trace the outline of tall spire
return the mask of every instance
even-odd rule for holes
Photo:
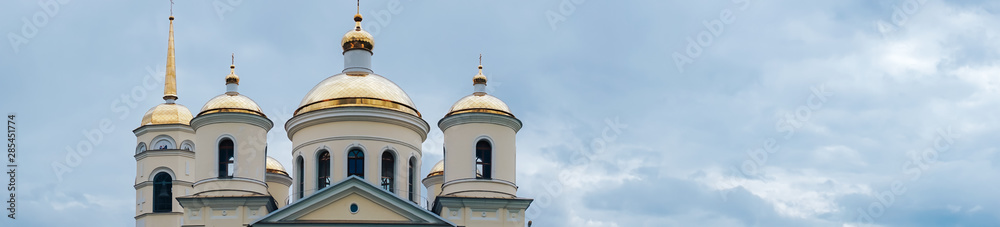
[[[176,88],[176,71],[175,67],[174,46],[174,39],[173,24],[174,16],[169,16],[170,23],[169,28],[168,49],[168,53],[166,67],[166,75],[164,93],[163,99],[168,103],[172,103],[178,98]]]

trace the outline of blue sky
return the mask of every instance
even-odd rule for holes
[[[643,1],[546,0],[538,1],[365,1],[361,2],[366,28],[376,36],[373,70],[403,87],[433,129],[424,145],[424,173],[441,158],[441,133],[435,126],[453,102],[473,91],[469,83],[481,53],[491,94],[504,99],[525,126],[518,134],[518,196],[536,198],[527,215],[538,226],[986,226],[999,224],[1000,157],[994,141],[1000,130],[1000,26],[1000,1],[885,0],[807,1],[775,0]],[[0,112],[18,113],[20,157],[18,226],[128,226],[134,224],[134,130],[146,110],[161,102],[162,85],[144,86],[145,78],[162,79],[165,62],[169,1],[92,1],[42,0],[59,4],[57,11],[33,1],[0,2],[0,29],[7,41],[0,44]],[[195,111],[210,98],[223,92],[231,54],[235,52],[241,92],[257,101],[276,125],[269,133],[269,152],[288,167],[291,147],[282,126],[310,88],[343,68],[339,38],[353,26],[354,2],[177,1],[174,7],[179,102]],[[86,141],[95,145],[68,173],[56,174],[52,163],[66,163],[67,149]],[[111,127],[100,138],[86,137],[103,122]]]

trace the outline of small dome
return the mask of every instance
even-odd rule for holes
[[[441,160],[434,165],[430,171],[432,171],[426,176],[429,177],[438,176],[443,175],[444,171],[444,160]]]
[[[345,34],[342,40],[342,46],[344,51],[355,49],[363,49],[372,52],[374,40],[372,35],[366,31],[363,30],[360,23],[362,21],[362,17],[360,14],[356,14],[354,18],[356,22],[356,27]]]
[[[231,65],[231,72],[230,74],[226,76],[225,80],[227,84],[232,83],[239,84],[239,77],[234,73],[235,65]]]
[[[280,163],[280,162],[273,158],[274,157],[267,156],[265,165],[267,174],[268,173],[272,173],[281,174],[288,176],[288,174]]]
[[[152,108],[145,113],[142,119],[141,126],[149,125],[178,124],[189,125],[192,118],[190,110],[182,105],[174,103],[163,103]]]
[[[462,113],[476,112],[483,113],[491,113],[514,117],[514,116],[510,111],[509,107],[500,99],[488,94],[473,94],[462,98],[453,105],[446,116],[449,116]]]
[[[198,115],[199,116],[211,113],[226,112],[236,112],[253,114],[266,117],[258,105],[248,97],[243,95],[237,94],[232,95],[226,94],[222,94],[211,99],[204,105]]]
[[[479,73],[473,77],[473,84],[486,84],[487,82],[487,77],[484,75],[482,73],[483,66],[479,64],[478,69],[479,67]]]
[[[359,106],[380,108],[394,110],[420,117],[420,113],[415,108],[409,96],[397,85],[384,77],[374,74],[337,74],[322,81],[309,91],[300,104],[294,115],[298,115],[309,112],[324,109],[340,107]]]
[[[427,177],[440,176],[444,174],[444,160],[441,160],[434,165],[430,171],[431,171],[428,175]],[[477,168],[476,173],[477,176],[482,176],[480,171]]]

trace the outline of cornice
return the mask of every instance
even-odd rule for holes
[[[305,128],[325,123],[349,121],[365,121],[391,124],[396,125],[410,129],[417,133],[421,137],[421,141],[425,140],[430,128],[426,121],[419,117],[409,114],[397,111],[370,107],[339,107],[312,111],[294,116],[286,122],[285,127],[289,140],[296,133]]]
[[[191,126],[182,124],[161,124],[157,125],[144,125],[137,128],[132,131],[137,136],[147,133],[152,132],[174,132],[178,131],[190,133],[194,133],[195,131]]]
[[[194,118],[191,121],[191,126],[195,131],[202,127],[212,124],[223,123],[245,123],[257,126],[268,132],[273,126],[273,122],[267,118],[254,114],[234,112],[218,112],[216,113],[205,114]]]
[[[452,115],[442,118],[438,123],[439,128],[444,131],[451,127],[462,124],[477,123],[495,124],[507,127],[517,132],[521,129],[522,125],[521,121],[513,117],[503,115],[488,113],[481,113],[472,112],[468,113],[464,113]]]

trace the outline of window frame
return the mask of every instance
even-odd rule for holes
[[[230,136],[222,136],[217,140],[216,147],[217,160],[216,165],[217,178],[231,178],[235,177],[235,171],[238,167],[237,165],[238,161],[237,156],[237,144],[235,141],[235,139]],[[228,140],[232,145],[231,154],[223,154],[222,143]],[[229,159],[225,161],[222,160],[224,156],[228,157]],[[232,169],[230,169],[229,164],[232,164]],[[226,169],[225,173],[222,172]]]
[[[173,206],[173,196],[172,189],[174,177],[169,173],[165,171],[160,171],[154,175],[153,180],[153,191],[152,195],[153,199],[152,210],[153,213],[167,213],[172,212]],[[166,190],[167,196],[165,197],[160,197],[162,190]],[[165,177],[167,181],[163,181],[163,177]]]
[[[360,178],[365,179],[365,171],[366,173],[365,165],[365,161],[366,153],[364,149],[360,147],[352,147],[347,150],[346,159],[347,165],[346,177],[354,176],[358,176]],[[360,172],[356,172],[352,171],[352,164],[360,164]],[[354,158],[350,157],[356,152],[360,155],[360,158]],[[354,170],[358,170],[355,167]],[[359,173],[361,174],[354,174]]]
[[[316,183],[316,191],[320,190],[332,184],[332,155],[329,150],[325,149],[321,149],[316,155]],[[325,153],[328,159],[325,163],[326,176],[326,180],[324,181],[321,176],[324,175],[320,172],[324,169],[322,158]]]
[[[494,157],[494,153],[495,147],[493,141],[486,137],[482,137],[477,139],[473,145],[474,149],[474,163],[475,179],[481,179],[486,180],[493,179],[493,167],[495,163]],[[489,146],[487,151],[485,150],[486,154],[480,155],[479,144],[484,143]],[[483,157],[487,158],[487,160],[482,160]]]
[[[396,193],[396,168],[395,163],[396,165],[397,156],[394,151],[390,149],[385,149],[379,159],[380,172],[379,177],[379,186],[383,189],[392,193]],[[386,182],[386,161],[386,155],[389,155],[390,160],[388,172],[390,172],[388,178],[388,182]],[[388,188],[385,187],[388,186]]]

